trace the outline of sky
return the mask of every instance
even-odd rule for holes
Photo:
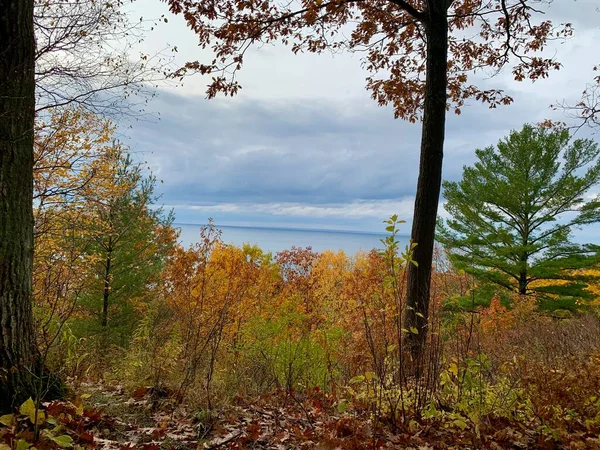
[[[383,220],[395,213],[407,220],[404,231],[409,234],[418,171],[420,126],[395,119],[391,108],[377,106],[365,89],[366,72],[361,67],[359,56],[351,54],[293,55],[285,46],[273,45],[254,50],[247,55],[238,79],[243,88],[237,96],[207,100],[205,94],[207,79],[197,76],[186,79],[183,86],[162,85],[147,108],[154,116],[134,123],[124,133],[133,153],[144,159],[160,181],[161,203],[175,210],[176,222],[202,224],[211,216],[217,225],[262,226],[348,230],[377,232],[383,230]],[[567,41],[554,41],[548,50],[565,66],[547,79],[533,83],[513,81],[510,72],[502,73],[491,79],[485,74],[479,76],[481,85],[501,88],[515,98],[514,104],[492,110],[471,100],[458,116],[448,114],[443,175],[445,180],[460,180],[463,166],[475,162],[475,149],[494,144],[514,129],[549,118],[565,120],[564,113],[548,108],[551,104],[564,100],[575,102],[591,79],[593,65],[600,62],[600,14],[597,0],[555,0],[547,10],[547,17],[559,22],[571,22],[575,29],[575,36]],[[155,52],[168,44],[177,46],[176,65],[210,56],[198,48],[196,38],[180,17],[171,16],[165,3],[141,0],[131,6],[132,17],[168,17],[168,23],[161,23],[141,45],[143,52]],[[594,227],[579,233],[580,238],[593,239],[600,227]],[[599,139],[588,130],[581,130],[579,135]],[[442,198],[440,214],[445,215]]]

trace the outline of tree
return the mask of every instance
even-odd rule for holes
[[[121,346],[125,345],[135,326],[135,310],[150,300],[152,287],[157,285],[159,275],[166,261],[169,251],[174,244],[176,236],[171,226],[173,219],[172,213],[165,215],[162,209],[152,207],[157,199],[154,190],[156,179],[152,176],[146,176],[140,164],[134,164],[124,148],[117,143],[82,168],[80,174],[81,180],[89,180],[76,194],[69,208],[80,212],[77,217],[81,238],[86,247],[86,252],[91,261],[88,268],[91,281],[81,295],[81,308],[87,316],[92,316],[94,320],[91,325],[88,320],[85,325],[87,331],[94,330],[101,333],[105,344],[110,337]]]
[[[56,376],[65,374],[70,353],[62,344],[70,321],[80,301],[80,295],[90,281],[89,268],[93,260],[88,254],[89,241],[81,235],[81,216],[86,209],[73,207],[75,195],[92,179],[81,177],[81,171],[94,160],[110,148],[112,127],[109,122],[79,108],[53,109],[44,119],[36,120],[34,152],[34,242],[33,287],[34,319],[38,347],[42,361]]]
[[[585,125],[595,128],[600,127],[600,75],[596,75],[590,83],[588,83],[582,93],[581,99],[575,105],[569,105],[564,102],[559,106],[566,111],[568,116],[579,121],[578,127]],[[596,72],[600,71],[600,65],[596,65],[592,68]]]
[[[84,169],[109,152],[112,147],[115,128],[111,122],[81,108],[64,108],[54,109],[47,115],[46,120],[37,120],[35,128],[34,163],[34,212],[35,218],[34,235],[36,239],[47,233],[61,234],[66,210],[64,206],[73,204],[78,193],[90,183],[95,175],[94,171]],[[60,214],[62,220],[52,220],[54,214]],[[86,178],[81,175],[85,170]]]
[[[34,61],[35,43],[33,31],[33,0],[1,0],[0,5],[0,256],[0,409],[5,410],[28,395],[33,389],[31,372],[36,373],[37,353],[35,348],[31,304],[33,245],[33,214],[32,210],[34,95]]]
[[[38,113],[54,108],[66,106],[76,106],[92,113],[114,116],[144,114],[139,105],[134,103],[133,96],[147,99],[154,95],[152,88],[165,79],[166,73],[170,71],[172,59],[165,51],[149,54],[132,55],[135,48],[145,37],[146,33],[158,25],[159,21],[139,20],[132,21],[123,7],[125,2],[121,0],[106,2],[94,0],[34,0],[34,27],[37,45],[36,54],[36,109]]]
[[[178,355],[174,355],[173,362],[182,364],[178,371],[180,378],[177,396],[182,399],[200,374],[204,372],[204,387],[206,394],[207,409],[212,411],[211,387],[220,347],[227,334],[227,329],[236,325],[235,315],[239,311],[248,311],[248,305],[242,306],[247,295],[259,280],[257,273],[259,267],[253,257],[251,248],[242,249],[225,245],[221,241],[221,232],[215,228],[211,218],[209,224],[201,229],[199,242],[188,248],[176,247],[163,274],[165,296],[174,313],[182,346]]]
[[[91,31],[98,31],[102,25],[104,30],[123,30],[122,39],[132,30],[118,27],[117,23],[111,23],[104,14],[96,14],[97,9],[90,15],[81,14],[82,1],[54,2],[27,0],[0,0],[0,329],[0,377],[0,409],[9,408],[16,402],[31,395],[34,390],[32,379],[43,372],[43,368],[36,367],[39,360],[34,342],[31,301],[33,248],[33,215],[32,206],[34,153],[33,148],[33,134],[36,106],[36,87],[50,96],[38,95],[38,110],[74,102],[87,106],[101,106],[103,111],[114,112],[123,97],[117,96],[107,103],[102,103],[107,99],[102,94],[114,88],[133,86],[142,86],[143,80],[129,72],[130,68],[124,67],[118,82],[104,82],[114,79],[114,65],[102,54],[97,53],[97,46],[102,40],[86,39]],[[137,68],[142,71],[146,70],[152,58],[142,54],[142,62]],[[111,7],[111,3],[89,0],[86,5]],[[90,62],[103,70],[87,70]],[[46,98],[46,106],[40,106],[40,98]],[[53,86],[54,95],[48,91],[47,86]],[[69,15],[60,14],[66,10],[74,13]],[[36,36],[39,44],[36,52]],[[52,80],[61,80],[56,85]],[[87,49],[81,42],[88,43]],[[118,33],[115,39],[120,42]],[[83,65],[76,64],[83,60]]]
[[[474,166],[464,168],[462,180],[458,182],[444,182],[445,208],[453,218],[440,222],[437,239],[450,249],[449,258],[459,268],[483,280],[489,281],[521,295],[533,293],[585,296],[586,278],[578,270],[590,267],[599,260],[600,246],[575,244],[571,239],[571,230],[600,221],[600,197],[596,194],[590,199],[590,190],[600,182],[600,147],[592,141],[584,139],[571,140],[568,130],[526,125],[521,131],[514,131],[496,145],[475,151],[478,159]],[[555,283],[564,279],[568,283]]]
[[[143,306],[147,301],[170,248],[175,240],[175,232],[170,226],[172,217],[153,207],[155,177],[145,175],[142,165],[132,163],[124,147],[114,141],[115,127],[112,123],[79,107],[53,110],[47,122],[37,122],[36,134],[34,177],[35,231],[34,273],[35,301],[43,316],[64,318],[74,312],[85,320],[76,322],[85,325],[87,334],[101,333],[103,337],[114,337],[120,333],[120,344],[124,344],[135,324],[135,308]]]
[[[487,67],[495,73],[510,65],[516,80],[539,79],[560,66],[554,59],[532,55],[544,48],[548,40],[571,35],[570,24],[555,30],[550,21],[536,21],[533,16],[541,12],[535,7],[547,2],[540,0],[307,0],[300,2],[230,0],[203,2],[187,0],[167,0],[172,13],[183,14],[189,27],[198,35],[200,47],[213,49],[214,59],[205,63],[191,61],[177,73],[182,76],[189,73],[213,74],[207,93],[209,98],[220,92],[233,96],[240,88],[236,76],[243,63],[246,51],[252,46],[278,41],[290,46],[294,53],[305,51],[318,53],[328,50],[365,51],[364,66],[372,74],[367,80],[367,87],[380,105],[393,104],[396,117],[413,121],[422,120],[421,154],[411,237],[418,244],[413,254],[416,265],[409,267],[405,324],[420,330],[413,338],[413,355],[420,355],[425,344],[435,226],[441,182],[446,111],[451,105],[458,114],[466,99],[474,98],[492,107],[513,102],[511,98],[498,89],[482,89],[468,82],[468,74]]]

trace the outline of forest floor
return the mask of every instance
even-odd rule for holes
[[[280,392],[264,395],[250,402],[239,398],[232,404],[212,415],[200,413],[186,413],[182,407],[173,410],[169,398],[162,398],[146,388],[140,388],[129,396],[121,387],[98,384],[82,384],[79,390],[85,394],[91,412],[102,411],[102,415],[93,432],[96,449],[138,449],[147,450],[192,448],[197,449],[374,449],[382,448],[431,449],[480,448],[472,444],[472,436],[465,432],[464,439],[452,432],[427,428],[391,432],[388,426],[376,426],[369,415],[347,412],[341,413],[330,395],[324,394],[317,389],[307,393],[290,395]]]
[[[353,408],[340,408],[331,395],[322,393],[317,389],[301,394],[290,395],[280,392],[264,395],[250,402],[241,398],[212,414],[187,411],[181,406],[174,407],[174,401],[164,392],[157,392],[143,386],[132,392],[120,386],[101,383],[80,383],[77,387],[78,395],[70,402],[54,402],[44,406],[46,420],[42,427],[41,437],[35,442],[28,413],[25,409],[11,421],[5,415],[0,419],[0,450],[43,450],[61,448],[108,450],[258,449],[412,449],[419,450],[442,449],[600,449],[600,440],[593,436],[578,435],[558,443],[523,424],[502,419],[494,420],[490,419],[483,423],[457,427],[448,422],[411,420],[405,427],[394,426],[376,421],[370,413]]]

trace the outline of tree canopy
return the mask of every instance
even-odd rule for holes
[[[486,68],[495,72],[509,66],[516,80],[535,79],[548,76],[548,70],[557,69],[561,66],[554,58],[536,54],[552,39],[569,37],[572,33],[571,24],[553,25],[552,21],[539,19],[542,12],[539,8],[551,2],[544,0],[488,0],[484,1],[462,0],[427,1],[421,0],[311,0],[296,2],[229,0],[210,3],[186,0],[166,0],[172,12],[183,15],[189,26],[198,36],[200,47],[214,51],[214,59],[188,62],[177,74],[199,73],[214,75],[206,93],[211,98],[220,93],[233,96],[241,87],[238,74],[251,47],[278,41],[290,46],[293,53],[306,52],[347,51],[363,53],[362,66],[371,74],[367,79],[367,88],[378,103],[394,105],[395,116],[415,122],[421,117],[425,93],[427,46],[427,36],[431,28],[440,25],[432,22],[432,14],[441,13],[448,29],[448,100],[458,114],[466,98],[474,98],[493,107],[513,102],[512,97],[498,89],[484,89],[471,82],[471,75]]]
[[[520,294],[527,294],[533,292],[585,296],[586,279],[577,271],[597,263],[599,245],[573,243],[572,230],[600,220],[600,197],[591,191],[600,181],[600,146],[588,139],[572,139],[568,130],[527,125],[520,131],[514,131],[495,146],[476,150],[477,161],[473,166],[464,167],[462,180],[456,182],[444,181],[445,208],[452,218],[440,222],[436,238],[449,249],[449,258],[459,267],[481,279],[489,281]]]

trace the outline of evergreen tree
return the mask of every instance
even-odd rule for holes
[[[104,344],[110,342],[122,346],[126,344],[137,324],[137,314],[151,298],[153,289],[156,285],[169,251],[175,243],[175,233],[172,227],[173,215],[153,206],[157,198],[154,192],[156,177],[146,175],[141,165],[133,163],[129,155],[119,146],[115,145],[112,150],[96,160],[82,172],[82,178],[91,180],[79,194],[78,204],[83,208],[82,239],[88,243],[88,253],[92,261],[89,274],[91,279],[81,297],[81,309],[85,318],[80,324],[84,326],[86,334],[95,331],[102,335]],[[94,172],[94,176],[86,174],[86,171]]]
[[[462,180],[458,182],[444,182],[445,208],[452,218],[438,223],[437,239],[449,249],[449,258],[458,267],[482,280],[489,281],[522,295],[531,293],[550,294],[579,298],[589,294],[585,289],[589,280],[579,271],[598,262],[598,246],[590,244],[577,244],[572,241],[572,230],[600,221],[600,197],[590,191],[600,182],[600,147],[589,139],[572,140],[568,131],[527,125],[520,131],[514,131],[495,146],[476,150],[477,162],[471,167],[464,167]]]

